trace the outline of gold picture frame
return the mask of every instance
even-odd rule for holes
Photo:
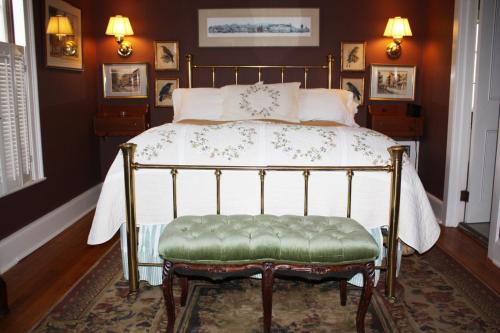
[[[45,43],[45,63],[46,67],[79,71],[83,71],[83,55],[82,38],[81,15],[81,9],[62,0],[45,0],[44,10],[45,14],[44,27],[43,32]],[[58,15],[62,15],[68,18],[73,31],[73,35],[66,35],[58,37],[54,34],[50,34],[46,33],[50,18]],[[71,46],[71,51],[68,52],[67,45]]]
[[[172,94],[175,89],[179,87],[179,78],[156,78],[155,81],[155,98],[154,96],[155,103],[155,107],[172,107],[173,105]]]
[[[409,101],[413,101],[415,98],[416,66],[406,65],[371,64],[370,87],[370,100],[388,100]]]
[[[104,98],[148,98],[148,63],[110,63],[102,65],[103,79],[103,94]]]
[[[154,41],[155,66],[155,70],[160,71],[166,71],[170,70],[177,71],[179,70],[179,41]]]
[[[365,71],[366,67],[365,59],[366,47],[366,42],[341,42],[341,71]]]

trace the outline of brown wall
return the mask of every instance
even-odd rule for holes
[[[43,22],[43,0],[35,0],[34,4],[38,66],[38,80],[44,168],[46,180],[38,184],[14,193],[0,199],[1,222],[0,227],[0,240],[75,197],[99,182],[99,157],[98,142],[92,133],[92,120],[97,103],[97,77],[96,48],[94,36],[92,11],[94,11],[94,2],[89,0],[76,0],[70,2],[82,9],[83,46],[84,72],[78,72],[45,68],[43,52],[45,48],[42,42]]]
[[[426,28],[423,46],[422,69],[422,96],[421,101],[423,113],[425,117],[425,131],[423,139],[421,140],[419,173],[426,190],[439,198],[443,197],[445,169],[448,114],[452,44],[454,0],[425,0],[425,12]]]

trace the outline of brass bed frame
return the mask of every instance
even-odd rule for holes
[[[336,172],[345,171],[347,179],[347,198],[346,217],[351,217],[352,182],[355,172],[391,172],[390,199],[389,230],[387,245],[388,249],[387,264],[377,268],[387,269],[385,293],[390,300],[395,302],[396,270],[401,183],[402,167],[402,158],[405,148],[401,146],[393,146],[388,149],[391,157],[391,164],[383,166],[242,166],[147,164],[139,163],[134,161],[134,155],[137,144],[129,143],[119,145],[123,155],[125,184],[126,208],[126,226],[129,275],[129,293],[138,292],[139,284],[138,266],[151,266],[162,267],[162,263],[150,263],[138,262],[137,251],[138,246],[137,238],[135,183],[135,172],[141,169],[163,169],[170,170],[172,181],[173,217],[177,218],[177,176],[180,170],[213,170],[216,180],[216,214],[220,215],[221,201],[221,178],[224,171],[255,171],[260,179],[260,215],[265,213],[265,177],[268,172],[302,172],[304,180],[304,216],[308,216],[309,184],[309,178],[312,172]],[[307,77],[309,69],[328,69],[328,89],[332,88],[332,73],[333,57],[328,54],[326,66],[254,65],[194,65],[192,55],[188,54],[186,57],[188,69],[188,86],[192,88],[192,73],[194,69],[203,68],[208,68],[212,70],[212,85],[215,86],[215,74],[217,68],[233,69],[235,74],[235,83],[238,84],[238,73],[240,68],[252,68],[258,70],[258,80],[262,79],[262,69],[269,68],[280,69],[282,82],[284,82],[284,69],[302,69],[304,73],[304,85],[307,86]]]

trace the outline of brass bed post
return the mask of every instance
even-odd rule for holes
[[[192,88],[192,54],[187,54],[186,57],[187,66],[188,84],[188,88]]]
[[[347,172],[348,184],[347,203],[347,210],[346,217],[349,218],[351,217],[351,211],[352,191],[352,180],[354,173],[352,169],[348,169]]]
[[[391,183],[390,206],[389,236],[388,241],[387,277],[386,279],[385,294],[392,303],[396,300],[395,292],[396,276],[397,253],[398,239],[398,229],[401,191],[402,167],[402,159],[405,148],[402,146],[393,146],[388,149],[391,156]]]
[[[259,171],[260,181],[260,214],[264,214],[264,206],[265,184],[265,178],[266,172],[264,169],[260,169]]]
[[[137,145],[132,143],[126,143],[119,145],[123,155],[124,169],[125,191],[126,205],[127,233],[128,268],[129,274],[129,293],[131,294],[137,292],[139,284],[137,249],[136,211],[135,210],[135,183],[134,166],[133,168],[135,150]]]
[[[307,216],[308,214],[308,199],[309,185],[309,181],[310,171],[307,169],[306,168],[303,172],[304,182],[304,216]]]
[[[332,89],[332,79],[333,61],[333,56],[334,55],[330,54],[327,56],[328,70],[328,89]]]

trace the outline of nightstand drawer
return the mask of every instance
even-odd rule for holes
[[[94,119],[94,128],[96,136],[134,136],[140,134],[149,127],[149,118],[148,105],[119,106],[117,105],[103,105],[101,111],[97,113]]]
[[[373,130],[378,131],[392,137],[419,137],[423,135],[423,117],[419,117],[393,116],[388,115],[380,116],[372,115],[371,122],[371,127]]]

